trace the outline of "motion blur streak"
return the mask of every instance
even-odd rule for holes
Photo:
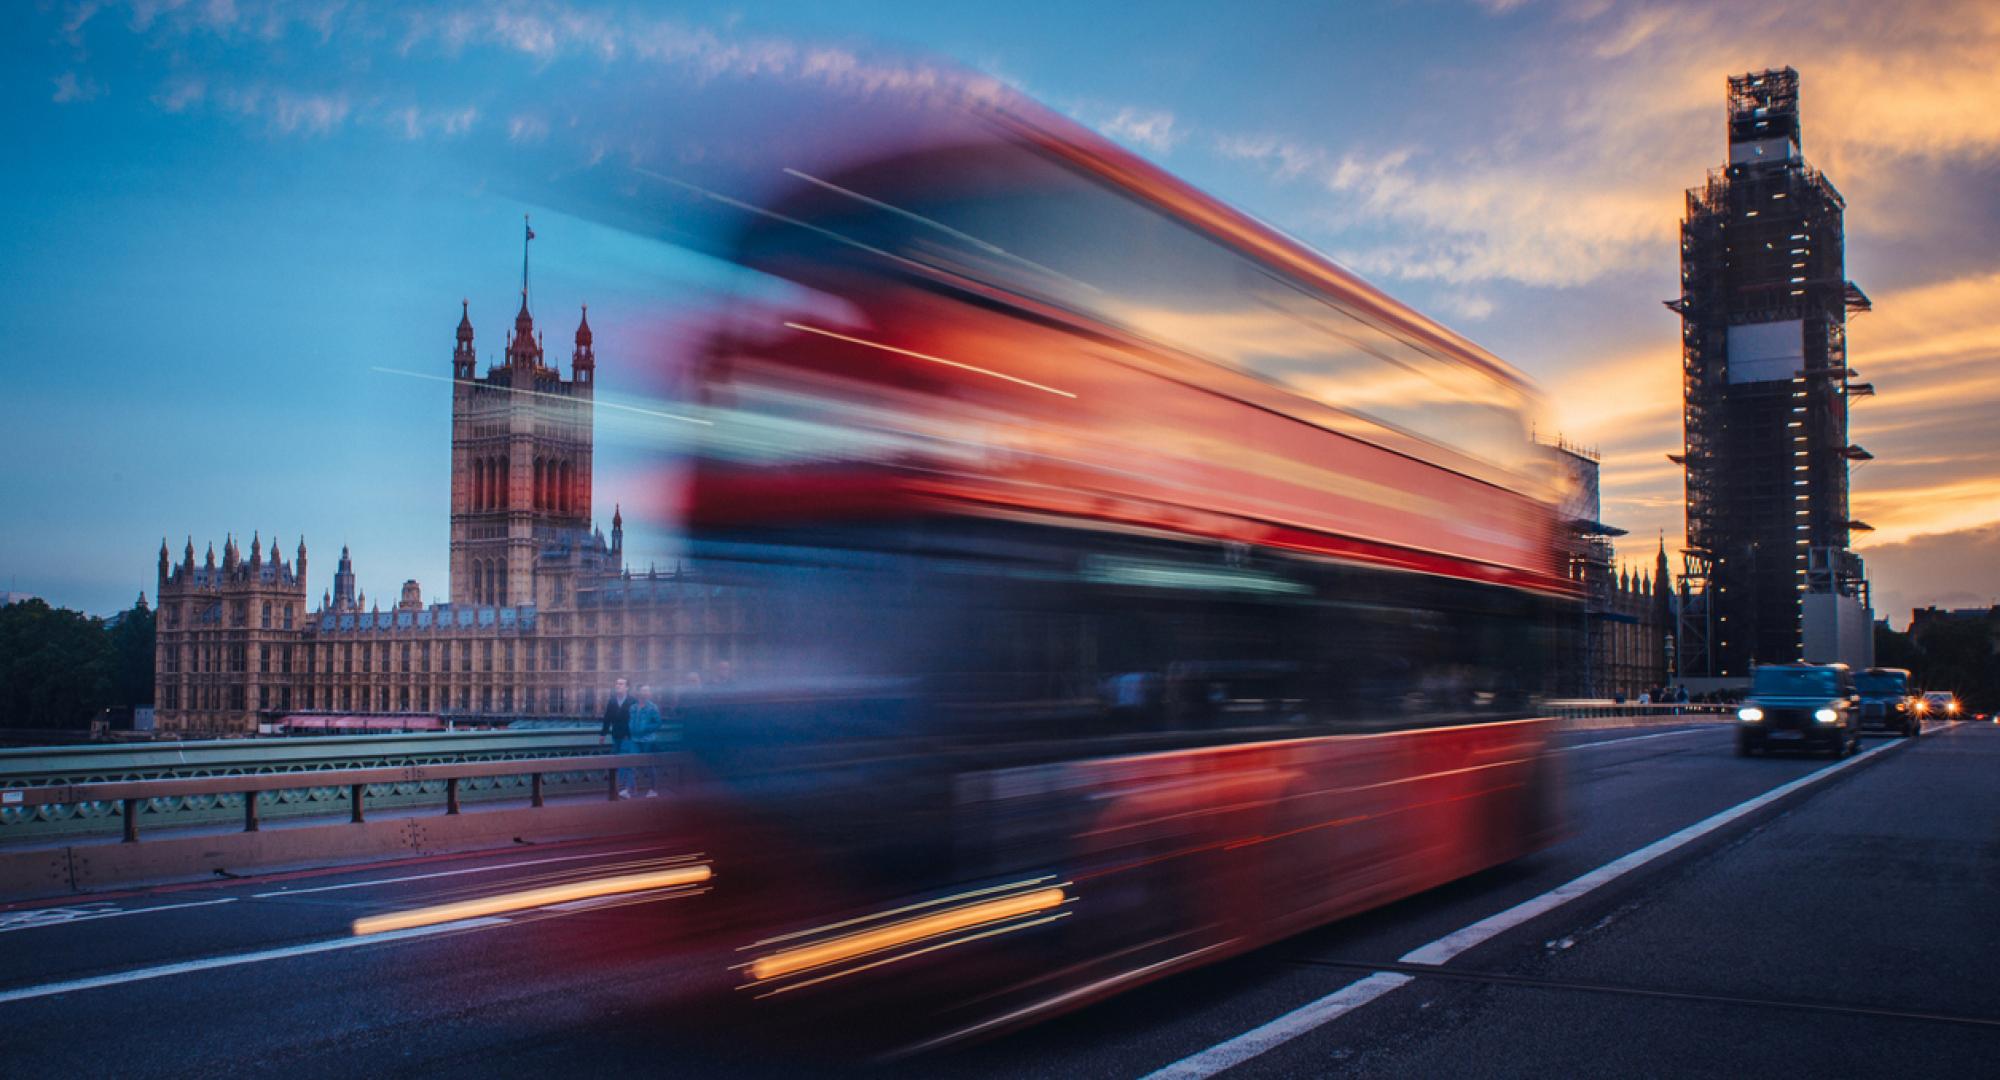
[[[1077,394],[999,372],[939,357],[845,335],[824,329],[786,321],[785,327],[846,342],[865,346],[970,372],[1004,380],[1074,400]]]
[[[753,979],[769,980],[911,943],[1054,908],[1064,902],[1066,895],[1062,888],[1051,887],[1020,895],[992,900],[843,937],[819,944],[784,951],[751,963],[749,971]]]
[[[353,924],[353,933],[358,936],[532,909],[559,903],[697,884],[707,881],[712,875],[708,865],[696,865],[652,872],[580,881],[358,919]]]

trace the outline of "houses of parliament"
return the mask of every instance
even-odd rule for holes
[[[609,538],[593,527],[592,469],[595,354],[586,308],[575,331],[568,378],[547,361],[523,283],[522,301],[499,363],[478,371],[469,303],[462,306],[452,358],[449,602],[425,605],[418,581],[409,580],[386,606],[357,591],[351,554],[344,547],[330,586],[314,604],[309,594],[307,544],[301,539],[291,561],[257,535],[246,554],[232,538],[197,562],[191,537],[175,562],[164,540],[158,558],[155,723],[179,735],[247,735],[289,716],[333,713],[458,718],[487,722],[590,714],[617,677],[669,686],[732,659],[742,634],[742,612],[725,591],[683,571],[632,573],[624,564],[622,517],[614,507]]]

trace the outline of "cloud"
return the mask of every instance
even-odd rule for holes
[[[546,138],[549,132],[549,124],[546,118],[533,114],[519,114],[509,118],[508,127],[508,138],[514,142],[536,142]]]
[[[1242,136],[1223,135],[1215,138],[1213,144],[1215,151],[1226,158],[1256,162],[1278,181],[1291,181],[1320,165],[1326,160],[1324,151],[1281,136],[1265,134]]]
[[[1769,0],[1752,10],[1724,0],[1668,6],[1594,1],[1542,7],[1542,26],[1510,53],[1509,71],[1455,73],[1455,83],[1486,77],[1497,83],[1490,103],[1443,114],[1443,133],[1457,120],[1463,136],[1438,138],[1429,146],[1322,145],[1282,134],[1225,136],[1213,142],[1219,156],[1254,162],[1278,182],[1314,181],[1323,191],[1313,216],[1359,270],[1387,277],[1455,283],[1513,281],[1541,287],[1574,287],[1670,261],[1682,192],[1720,158],[1722,77],[1783,62],[1805,72],[1806,151],[1850,190],[1882,195],[1884,227],[1893,201],[1910,202],[1911,164],[2000,160],[2000,8],[1983,0],[1950,0],[1924,5],[1881,5],[1869,0]],[[1394,229],[1393,240],[1366,238],[1378,229]]]
[[[1878,614],[1904,624],[1912,608],[1928,606],[1953,607],[1986,607],[2000,602],[2000,525],[1989,525],[1970,529],[1922,534],[1901,542],[1872,548],[1866,553],[1869,573],[1877,583],[1873,600]],[[1881,585],[1886,581],[1895,583],[1887,589]]]
[[[151,99],[161,109],[170,113],[180,113],[202,102],[206,94],[206,82],[198,78],[179,77],[168,81]]]
[[[1169,152],[1182,139],[1182,134],[1175,130],[1176,120],[1172,112],[1125,107],[1100,127],[1102,131],[1113,138],[1162,154]]]
[[[1447,314],[1466,321],[1480,321],[1489,317],[1496,309],[1495,303],[1488,297],[1472,293],[1449,292],[1439,296],[1434,303]]]
[[[281,90],[270,95],[265,113],[272,130],[282,133],[326,134],[341,127],[348,117],[350,108],[346,95],[302,94]]]
[[[71,71],[63,73],[52,80],[55,89],[51,99],[55,103],[62,104],[92,100],[103,95],[105,91],[101,85],[87,77],[81,77],[75,72]]]
[[[451,137],[464,135],[470,131],[478,119],[479,109],[470,106],[453,110],[425,110],[415,105],[389,111],[383,118],[384,122],[402,138],[412,141],[420,140],[432,135]]]

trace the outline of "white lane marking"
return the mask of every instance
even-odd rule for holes
[[[370,946],[459,931],[477,929],[506,924],[508,920],[497,917],[484,917],[359,937],[347,937],[234,955],[168,964],[99,976],[0,991],[0,1005],[21,1001],[184,974],[259,963],[294,957]]]
[[[235,902],[237,898],[232,897],[212,900],[161,905],[145,908],[104,910],[96,904],[81,908],[60,908],[23,911],[0,916],[0,933],[50,926],[67,925],[101,919],[223,904]]]
[[[1639,741],[1692,734],[1716,730],[1716,728],[1693,728],[1684,730],[1626,737],[1578,744],[1561,748],[1557,752],[1568,752]]]
[[[511,862],[495,865],[363,881],[300,889],[284,889],[254,894],[251,898],[279,898],[397,883],[490,872],[548,864],[667,850],[661,847],[652,847]]]
[[[1413,981],[1411,976],[1391,973],[1376,973],[1236,1037],[1149,1074],[1146,1080],[1202,1080],[1257,1056]]]
[[[1711,816],[1536,897],[1406,953],[1400,959],[1402,963],[1440,965],[1510,929],[1569,902],[1777,800],[1855,766],[1901,743],[1886,743],[1813,772]],[[1411,981],[1411,976],[1378,972],[1290,1012],[1256,1029],[1160,1069],[1146,1078],[1207,1078],[1336,1019]]]
[[[1399,958],[1405,963],[1440,965],[1503,932],[1584,895],[1776,801],[1862,763],[1897,744],[1887,743],[1817,770],[1682,829],[1540,895],[1416,949]]]

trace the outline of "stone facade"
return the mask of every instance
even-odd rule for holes
[[[468,303],[462,310],[453,357],[450,602],[426,606],[414,579],[387,610],[357,591],[351,555],[346,549],[318,608],[309,611],[305,542],[288,565],[254,539],[247,560],[228,538],[219,565],[211,545],[205,564],[196,566],[191,537],[176,567],[163,540],[159,558],[156,687],[159,731],[176,734],[249,734],[292,713],[325,712],[459,717],[486,720],[591,715],[617,676],[670,688],[694,675],[713,674],[738,655],[744,613],[731,594],[684,571],[631,573],[624,564],[622,515],[614,511],[610,538],[591,527],[594,351],[587,315],[576,330],[570,379],[545,364],[525,293],[500,365],[477,373]]]
[[[1558,683],[1567,697],[1636,699],[1643,692],[1659,689],[1672,680],[1672,581],[1662,540],[1651,574],[1618,567],[1614,539],[1625,532],[1600,522],[1599,459],[1594,452],[1558,439],[1544,443],[1561,479],[1558,512],[1565,525],[1563,542],[1568,576],[1575,584],[1582,603],[1559,662]]]

